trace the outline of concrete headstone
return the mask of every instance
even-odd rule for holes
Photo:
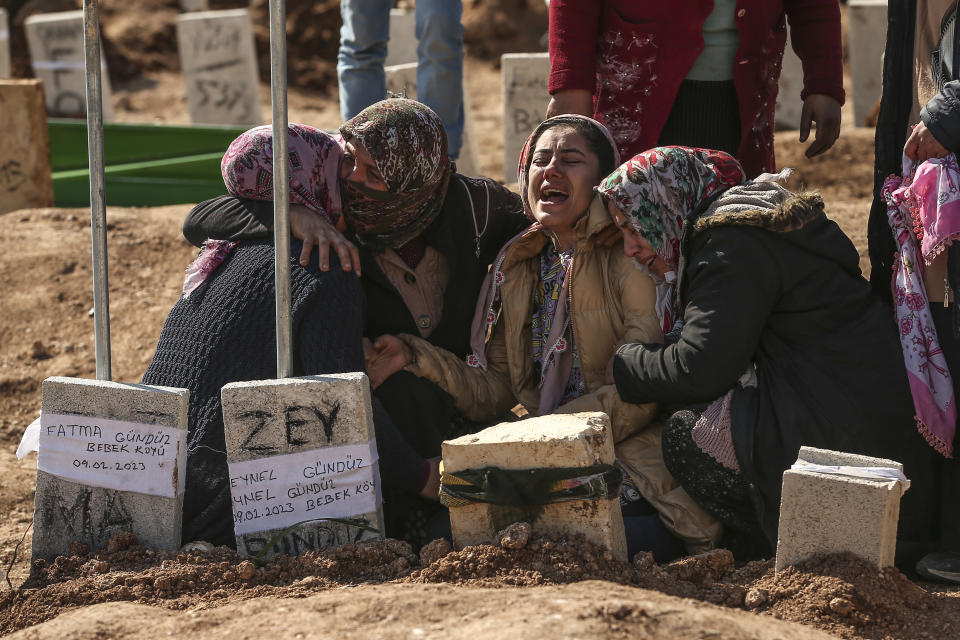
[[[462,92],[464,113],[464,126],[459,157],[456,159],[457,171],[461,174],[469,176],[479,176],[478,165],[473,142],[473,123],[469,93],[465,86]],[[403,95],[411,99],[417,99],[417,63],[405,64],[385,67],[385,71],[387,91],[394,94]]]
[[[83,12],[78,10],[34,15],[27,18],[24,24],[34,75],[43,81],[48,113],[53,116],[79,116],[86,113],[86,79],[84,67],[85,53],[83,42]],[[112,93],[105,58],[101,51],[101,84],[103,119],[113,120]]]
[[[887,0],[851,0],[848,4],[848,28],[849,50],[853,91],[854,122],[858,126],[862,126],[871,110],[882,94],[882,60],[886,41],[887,19]]]
[[[600,412],[542,416],[521,421],[499,424],[474,434],[444,442],[442,446],[444,473],[455,475],[460,471],[493,467],[508,470],[591,467],[589,466],[614,463],[614,444],[608,416]],[[608,499],[572,500],[537,506],[507,506],[478,502],[449,508],[454,548],[494,542],[497,532],[515,522],[524,521],[532,525],[534,532],[570,535],[583,534],[588,541],[607,549],[619,560],[627,560],[626,540],[618,495]]]
[[[517,160],[525,140],[538,124],[543,120],[550,97],[547,88],[549,72],[549,57],[547,53],[512,53],[501,55],[501,64],[504,140],[504,175],[506,183],[516,181]]]
[[[237,551],[242,555],[257,555],[277,535],[289,528],[264,554],[293,554],[383,536],[377,456],[368,378],[362,372],[319,376],[227,384],[221,391]]]
[[[893,565],[900,500],[908,485],[894,476],[902,473],[902,465],[895,461],[802,446],[796,464],[784,472],[783,478],[776,560],[776,571],[796,563],[813,554],[851,552],[882,567]],[[879,473],[866,471],[879,468]]]
[[[7,78],[11,76],[10,37],[8,11],[4,8],[0,8],[0,78]]]
[[[258,124],[262,122],[259,81],[251,18],[247,9],[204,11],[178,15],[177,38],[191,122],[210,124]]]
[[[42,382],[41,419],[33,539],[33,558],[51,559],[67,553],[71,541],[85,542],[92,550],[104,549],[110,537],[121,531],[133,533],[146,548],[174,551],[180,547],[189,395],[188,390],[72,378],[52,377]]]
[[[788,35],[784,51],[775,114],[775,122],[778,128],[799,129],[801,123],[802,109],[803,105],[800,96],[803,89],[803,76],[802,63],[792,47],[791,41]]]
[[[391,9],[389,21],[389,39],[385,66],[390,66],[418,62],[417,50],[418,44],[415,33],[415,13],[399,9]]]
[[[18,209],[53,206],[53,194],[46,113],[42,81],[34,79],[0,79],[0,130],[5,132],[4,141],[0,148],[0,214]]]

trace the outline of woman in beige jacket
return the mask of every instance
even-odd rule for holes
[[[594,196],[593,188],[619,163],[615,146],[604,126],[584,116],[559,116],[543,122],[526,141],[518,169],[520,189],[527,213],[537,221],[505,246],[493,268],[487,293],[478,303],[473,334],[474,353],[465,361],[413,335],[383,336],[376,341],[368,367],[374,385],[401,367],[435,383],[452,395],[459,411],[475,422],[502,419],[518,402],[532,415],[600,410],[610,416],[618,463],[625,472],[621,495],[630,552],[651,549],[661,562],[686,551],[698,552],[711,548],[719,538],[721,527],[691,500],[663,465],[655,404],[630,404],[619,399],[609,365],[618,346],[625,343],[655,343],[664,340],[655,311],[656,291],[653,280],[617,247],[607,246],[611,233],[618,234],[602,202]]]

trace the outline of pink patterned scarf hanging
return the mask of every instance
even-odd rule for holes
[[[923,278],[924,263],[929,264],[960,234],[960,197],[957,187],[960,182],[960,173],[954,154],[946,158],[929,160],[916,167],[904,157],[903,176],[892,176],[884,183],[882,193],[887,205],[888,219],[898,250],[894,265],[892,288],[901,343],[916,414],[917,427],[929,444],[946,457],[951,457],[957,417],[952,378],[940,344],[930,311]]]

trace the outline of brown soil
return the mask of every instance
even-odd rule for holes
[[[880,570],[853,556],[823,556],[774,575],[771,562],[753,562],[736,570],[731,553],[723,549],[658,567],[647,554],[639,554],[631,566],[614,560],[610,555],[579,538],[571,540],[534,537],[520,547],[515,540],[452,551],[442,542],[440,554],[427,551],[418,558],[406,543],[392,540],[351,544],[294,558],[282,556],[260,567],[224,548],[173,554],[143,550],[129,534],[117,534],[106,551],[91,554],[79,543],[71,556],[34,564],[34,576],[19,590],[0,595],[0,633],[7,633],[52,619],[66,611],[98,603],[131,602],[178,610],[199,610],[257,598],[302,598],[343,586],[376,583],[441,583],[472,588],[538,587],[596,581],[595,606],[577,610],[580,615],[626,621],[642,619],[648,603],[643,589],[744,611],[752,610],[791,622],[816,627],[843,638],[899,638],[950,637],[960,623],[955,599],[936,597],[906,579],[897,569]],[[631,598],[614,606],[608,603],[609,593],[617,584],[634,588]],[[99,624],[109,627],[116,616],[100,615]],[[693,606],[677,601],[678,617]],[[36,637],[53,637],[38,629]]]
[[[23,428],[37,415],[41,380],[52,375],[94,377],[88,210],[43,209],[5,213],[0,226],[0,284],[5,294],[0,343],[0,515],[0,563],[15,590],[0,591],[0,634],[22,629],[14,637],[49,638],[179,637],[210,638],[327,636],[386,637],[500,638],[505,631],[533,637],[730,638],[823,638],[818,629],[846,639],[960,637],[960,591],[911,581],[895,570],[879,571],[853,558],[822,558],[774,575],[769,561],[736,567],[726,551],[657,567],[647,555],[626,566],[581,541],[546,540],[514,530],[497,546],[478,546],[454,552],[441,542],[426,546],[418,558],[397,541],[354,545],[296,558],[280,558],[261,569],[225,550],[174,554],[152,553],[118,539],[112,551],[90,554],[78,547],[74,555],[37,568],[27,584],[36,457],[18,461],[12,454]],[[108,210],[113,378],[138,381],[151,357],[164,316],[179,294],[183,269],[195,253],[178,232],[189,205],[148,209],[112,208]],[[188,122],[172,24],[179,0],[132,0],[103,6],[103,28],[118,120],[141,122]],[[468,55],[466,65],[481,172],[502,178],[499,52],[539,50],[547,16],[541,0],[468,0],[464,9]],[[805,160],[795,131],[777,132],[778,165],[798,168],[790,186],[821,190],[831,215],[855,241],[866,269],[866,221],[872,187],[873,130],[845,126],[837,146],[821,158]],[[336,0],[287,0],[291,66],[290,119],[330,128],[339,121],[333,72],[339,15]],[[29,13],[77,8],[80,0],[0,0],[11,12],[16,73],[28,74],[21,22]],[[253,0],[259,51],[265,50],[265,0]],[[240,5],[241,1],[212,0],[215,8]],[[262,86],[263,104],[269,106],[269,87]]]

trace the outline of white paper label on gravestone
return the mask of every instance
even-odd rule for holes
[[[235,533],[239,535],[284,528],[306,521],[327,518],[348,518],[376,511],[379,505],[379,476],[376,462],[378,458],[374,440],[366,443],[348,444],[230,463],[229,469]]]
[[[179,455],[184,448],[185,430],[158,425],[95,417],[44,412],[41,417],[38,460],[38,469],[64,479],[86,485],[173,498],[184,490],[186,455]]]

